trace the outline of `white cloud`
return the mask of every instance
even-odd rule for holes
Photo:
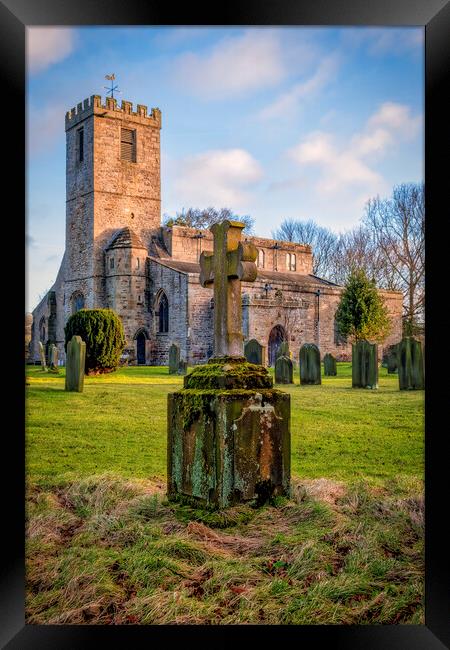
[[[35,73],[40,72],[52,65],[64,59],[74,50],[76,39],[76,34],[75,30],[71,28],[51,27],[28,27],[26,32],[27,36],[27,64],[29,73]]]
[[[377,28],[361,27],[344,29],[342,33],[343,44],[358,47],[363,45],[369,54],[376,57],[391,55],[399,55],[422,52],[424,44],[424,28],[418,27],[404,27],[400,28],[390,27]]]
[[[346,144],[339,146],[332,134],[318,131],[311,133],[288,152],[289,157],[302,167],[314,165],[320,170],[316,186],[317,191],[328,194],[336,193],[346,189],[360,187],[368,195],[384,191],[386,183],[382,176],[372,168],[373,163],[384,156],[402,141],[411,139],[417,135],[421,122],[421,116],[412,116],[410,108],[404,105],[388,102],[383,104],[367,121],[366,125],[362,131],[354,134]]]
[[[235,96],[275,85],[285,77],[286,71],[283,61],[280,34],[272,30],[263,29],[247,31],[237,36],[224,38],[207,53],[202,55],[191,52],[183,54],[175,61],[173,73],[175,80],[192,93],[208,99],[222,99],[231,94]]]
[[[49,149],[54,145],[58,137],[64,138],[64,117],[67,110],[67,105],[60,103],[48,105],[44,108],[33,111],[29,106],[27,113],[27,143],[28,153],[32,155]]]
[[[237,208],[245,205],[248,198],[248,192],[262,177],[262,170],[260,164],[246,151],[242,149],[230,149],[226,150],[213,150],[204,152],[179,161],[174,167],[175,179],[173,185],[177,203],[180,207],[206,207],[210,205],[218,208],[223,207]]]
[[[283,117],[290,113],[297,108],[300,100],[311,97],[324,87],[334,76],[339,64],[339,57],[335,53],[322,60],[314,74],[308,80],[297,83],[288,91],[280,95],[277,99],[262,110],[259,115],[263,119],[269,119]]]

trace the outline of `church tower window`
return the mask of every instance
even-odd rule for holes
[[[162,292],[159,300],[158,321],[158,329],[159,333],[167,333],[169,329],[169,309],[168,300],[166,294]]]
[[[84,129],[82,126],[81,128],[77,130],[77,146],[78,162],[82,162],[84,158]]]
[[[74,314],[78,311],[84,308],[84,301],[85,303],[84,295],[80,292],[75,292],[77,293],[73,294],[71,302],[72,302],[72,314]]]
[[[121,128],[121,159],[131,162],[136,162],[136,130],[129,129],[125,128]]]

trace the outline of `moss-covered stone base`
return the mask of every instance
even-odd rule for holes
[[[168,499],[183,495],[193,497],[209,507],[222,508],[255,500],[261,504],[273,496],[289,494],[290,472],[290,395],[275,389],[248,390],[241,388],[228,390],[218,389],[192,389],[188,388],[168,395]]]

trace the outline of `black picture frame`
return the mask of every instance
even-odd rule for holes
[[[123,626],[25,626],[24,606],[25,574],[24,562],[25,404],[23,385],[23,307],[18,286],[22,277],[25,285],[25,258],[22,266],[18,249],[25,237],[22,199],[25,195],[24,157],[25,146],[25,26],[37,25],[324,25],[425,26],[425,158],[427,274],[426,279],[427,348],[426,357],[427,388],[425,398],[426,533],[425,626],[419,626],[284,626],[268,626],[261,630],[271,638],[340,649],[363,648],[367,650],[398,648],[436,650],[450,646],[450,555],[446,532],[448,483],[448,466],[446,413],[442,407],[448,399],[446,385],[438,371],[444,361],[439,341],[445,342],[449,322],[443,293],[448,243],[443,231],[449,212],[446,201],[449,178],[449,135],[450,3],[446,0],[326,0],[230,1],[212,9],[187,3],[173,11],[170,4],[148,0],[77,0],[1,0],[0,5],[0,67],[2,75],[2,138],[9,154],[2,176],[4,207],[3,232],[4,252],[14,251],[13,260],[3,270],[5,280],[14,277],[14,285],[4,283],[4,320],[8,324],[3,339],[7,344],[3,359],[11,359],[8,350],[14,349],[13,364],[7,363],[9,397],[3,412],[3,540],[5,547],[0,570],[0,641],[3,648],[23,650],[30,648],[85,648],[102,645],[137,648],[178,637],[184,643],[219,638],[225,643],[235,636],[251,642],[257,629],[253,626]],[[8,426],[4,423],[8,414],[13,416]]]

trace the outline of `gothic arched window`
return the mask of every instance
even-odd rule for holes
[[[169,308],[167,296],[164,292],[161,292],[159,300],[158,319],[158,332],[163,333],[167,333],[169,328]]]
[[[71,300],[72,306],[72,314],[74,314],[81,309],[83,309],[85,301],[84,296],[81,292],[75,292],[72,296]]]
[[[46,326],[45,317],[42,317],[39,323],[39,340],[43,343],[45,343],[46,339]]]

